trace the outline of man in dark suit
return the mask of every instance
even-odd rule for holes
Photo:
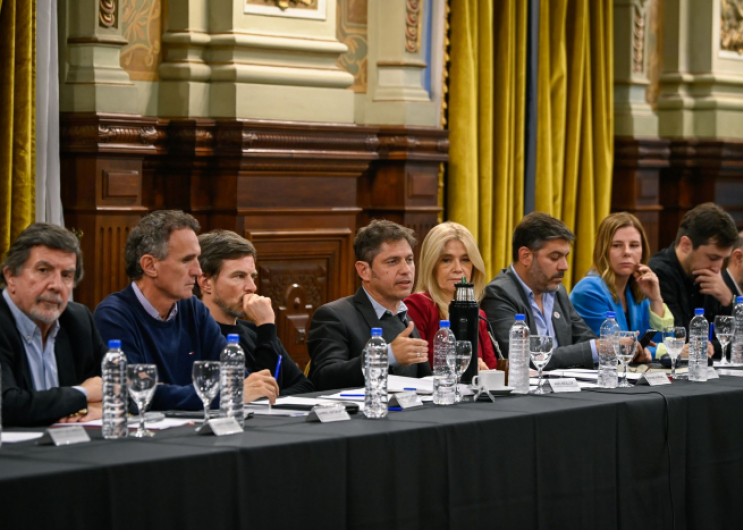
[[[743,232],[740,232],[738,239],[734,245],[732,252],[728,260],[727,268],[721,272],[724,281],[735,297],[743,296]]]
[[[309,331],[308,347],[311,360],[309,378],[318,390],[364,386],[361,351],[371,334],[371,328],[382,328],[384,338],[387,342],[391,374],[412,377],[422,377],[432,374],[428,361],[426,341],[421,339],[413,323],[406,316],[407,309],[402,300],[412,292],[415,270],[413,250],[416,241],[411,230],[386,220],[376,220],[359,230],[355,239],[356,270],[362,281],[362,287],[353,295],[321,306],[314,313]]]
[[[56,422],[86,421],[102,418],[101,362],[106,349],[94,324],[91,313],[85,306],[69,301],[70,292],[83,275],[81,250],[76,236],[62,227],[36,222],[22,232],[10,248],[2,265],[2,277],[5,286],[0,297],[0,365],[2,372],[2,412],[5,425],[41,425]]]
[[[552,336],[555,342],[555,348],[547,369],[572,368],[593,368],[598,361],[598,340],[574,308],[565,289],[561,284],[565,273],[568,269],[567,257],[575,236],[561,221],[541,212],[534,212],[524,217],[516,229],[513,238],[513,262],[508,269],[503,269],[487,287],[481,305],[491,324],[502,352],[507,352],[509,345],[509,332],[517,314],[524,314],[531,333]],[[645,353],[638,352],[637,360],[645,360]]]

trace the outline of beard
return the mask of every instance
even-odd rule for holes
[[[549,277],[544,273],[537,260],[534,260],[531,267],[527,272],[531,285],[534,286],[534,290],[539,293],[547,293],[558,292],[560,284],[555,285],[551,285],[551,281],[555,279],[560,279],[564,278],[564,272],[558,272],[555,276]]]
[[[215,294],[213,300],[217,307],[226,314],[232,317],[241,319],[247,317],[243,310],[243,297],[242,295],[235,304],[231,305],[229,304],[219,296]]]
[[[50,324],[57,320],[63,311],[63,305],[64,301],[62,297],[58,295],[44,295],[36,299],[36,304],[29,312],[31,318],[38,321],[46,324]],[[49,302],[59,304],[57,309],[43,309],[42,302]]]

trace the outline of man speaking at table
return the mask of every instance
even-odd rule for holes
[[[238,334],[246,357],[246,366],[251,373],[267,370],[275,376],[282,396],[311,392],[315,389],[284,348],[276,334],[275,315],[270,298],[256,294],[256,251],[251,242],[234,232],[226,230],[215,230],[198,237],[201,250],[199,261],[202,272],[195,290],[218,324],[223,335]]]
[[[44,425],[59,421],[86,421],[100,418],[102,394],[100,374],[102,359],[106,349],[86,306],[69,301],[70,292],[83,276],[82,256],[77,236],[60,227],[43,223],[34,223],[23,231],[9,249],[2,265],[3,289],[0,298],[0,367],[2,371],[2,417],[6,426]]]
[[[354,295],[323,305],[314,312],[310,328],[308,346],[311,362],[309,376],[317,390],[364,386],[361,353],[371,334],[371,328],[382,328],[384,338],[388,344],[390,373],[411,377],[423,377],[432,374],[428,361],[426,341],[421,339],[413,324],[406,316],[407,309],[402,300],[412,293],[415,271],[413,248],[416,243],[412,230],[386,220],[375,220],[359,230],[354,242],[356,260],[355,267],[363,285]]]
[[[226,342],[208,309],[193,293],[194,284],[201,271],[198,260],[200,248],[196,234],[201,227],[192,216],[181,211],[156,211],[144,217],[130,233],[125,246],[126,273],[133,280],[124,290],[109,296],[97,307],[94,318],[104,340],[120,339],[129,363],[145,363],[157,365],[160,381],[152,401],[152,410],[198,410],[203,406],[192,384],[192,365],[196,360],[218,360]],[[264,396],[273,401],[278,394],[276,382],[267,371],[250,374],[244,385],[244,398],[247,403]]]

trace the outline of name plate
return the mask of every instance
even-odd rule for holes
[[[562,378],[558,379],[549,379],[548,381],[551,388],[554,393],[580,392],[581,390],[575,378]]]
[[[643,377],[649,386],[657,386],[671,384],[670,380],[666,374],[662,372],[644,372]]]
[[[37,442],[38,445],[48,445],[63,446],[89,442],[90,438],[88,434],[82,426],[72,426],[71,427],[53,428],[47,429],[41,438]]]
[[[403,410],[424,405],[415,392],[403,392],[391,395],[388,403],[389,407],[399,407]]]
[[[324,423],[349,420],[351,419],[343,404],[331,404],[329,405],[316,405],[306,417],[306,422],[314,422],[318,421]]]
[[[708,380],[713,379],[719,379],[719,373],[714,368],[710,367],[708,369],[708,374],[707,378]]]
[[[199,428],[198,433],[202,435],[208,435],[213,434],[217,436],[222,436],[235,434],[243,432],[243,429],[234,417],[222,417],[220,418],[214,418],[205,423]]]

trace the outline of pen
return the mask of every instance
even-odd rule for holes
[[[280,354],[278,357],[278,359],[275,370],[274,375],[274,379],[278,380],[279,371],[281,366],[283,356]]]
[[[340,397],[365,397],[364,394],[340,394]]]
[[[388,410],[391,411],[402,411],[402,408],[400,407],[388,407]]]
[[[417,391],[417,389],[415,388],[404,388],[405,391]]]

